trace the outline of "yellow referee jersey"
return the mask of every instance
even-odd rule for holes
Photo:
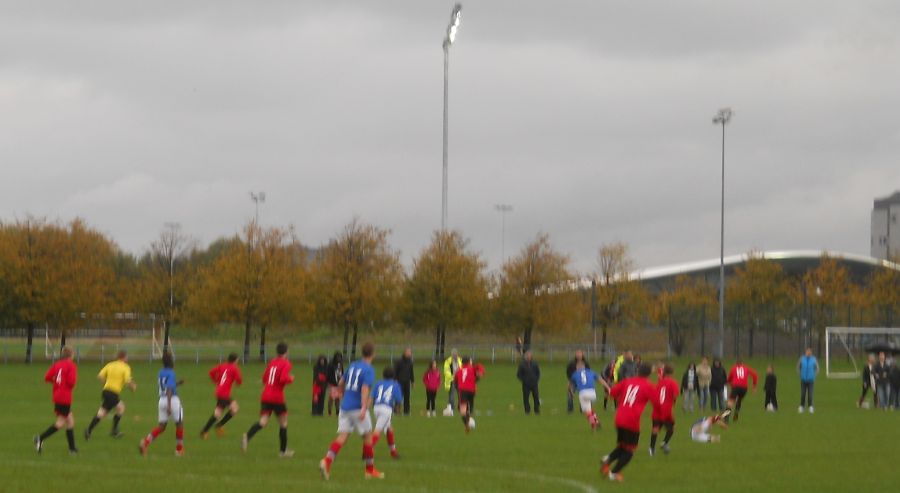
[[[130,365],[120,360],[116,360],[105,365],[97,375],[105,380],[103,390],[108,390],[117,394],[121,392],[125,385],[132,381]]]

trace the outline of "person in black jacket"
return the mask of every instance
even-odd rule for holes
[[[889,373],[889,378],[891,390],[891,400],[890,405],[891,409],[896,409],[900,408],[900,366],[895,359],[892,359],[891,369]]]
[[[710,392],[710,405],[712,411],[724,411],[726,407],[724,392],[727,376],[726,372],[719,358],[715,358],[713,364],[711,371]]]
[[[332,405],[334,405],[335,414],[338,414],[340,409],[340,402],[342,395],[342,390],[339,384],[344,372],[343,359],[343,354],[337,350],[327,368],[328,376],[328,415],[332,415]]]
[[[683,397],[682,405],[684,412],[694,412],[694,398],[699,388],[699,376],[695,364],[691,362],[684,373],[682,378],[680,391]]]
[[[411,348],[407,346],[401,358],[395,363],[394,368],[395,379],[399,384],[401,388],[403,396],[403,415],[410,415],[410,402],[411,388],[414,382],[414,372]]]
[[[566,371],[567,401],[567,411],[571,414],[574,410],[574,392],[569,382],[577,368],[577,364],[581,361],[586,369],[590,369],[590,366],[584,357],[584,354],[582,350],[575,350],[574,357],[567,366]]]
[[[866,395],[871,388],[873,397],[873,407],[878,407],[878,398],[875,387],[875,376],[873,372],[875,361],[874,357],[871,353],[868,357],[868,361],[866,366],[864,366],[862,373],[862,392],[857,404],[857,407],[863,407]],[[866,407],[869,404],[865,404]]]
[[[328,384],[328,360],[326,355],[320,354],[313,369],[312,398],[312,415],[316,416],[320,416],[324,414],[324,409],[326,397],[326,393]]]
[[[765,409],[772,412],[777,411],[778,407],[776,391],[777,393],[777,379],[774,373],[774,369],[772,365],[768,365],[764,386],[765,396]]]
[[[525,351],[523,359],[518,368],[517,377],[522,383],[523,403],[526,414],[530,414],[531,408],[529,401],[529,395],[533,396],[535,414],[540,414],[540,401],[539,397],[538,384],[540,377],[540,370],[538,364],[533,361],[533,356],[531,351]]]

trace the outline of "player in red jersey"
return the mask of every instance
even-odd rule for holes
[[[639,441],[641,416],[648,401],[658,405],[658,397],[653,385],[649,382],[647,377],[651,374],[652,370],[648,364],[641,364],[638,369],[638,376],[620,380],[609,392],[617,404],[615,423],[617,430],[617,447],[609,454],[603,457],[601,467],[601,473],[608,476],[610,480],[622,482],[623,478],[621,471],[632,458]],[[613,462],[617,463],[611,468]]]
[[[72,360],[73,352],[71,348],[65,346],[60,353],[61,359],[52,365],[45,375],[44,380],[53,385],[52,396],[56,418],[54,424],[50,426],[40,435],[34,436],[34,444],[37,452],[42,453],[43,442],[61,428],[66,427],[66,435],[70,454],[77,454],[74,438],[74,416],[71,411],[72,399],[72,393],[77,381],[77,367]]]
[[[287,439],[288,411],[285,403],[284,392],[284,387],[294,382],[294,377],[291,373],[292,366],[287,357],[287,343],[282,342],[277,345],[276,350],[278,356],[270,361],[262,376],[264,387],[261,397],[261,408],[259,421],[253,424],[249,430],[242,436],[242,450],[246,452],[250,439],[260,430],[266,426],[272,413],[275,413],[279,420],[280,456],[285,459],[293,456],[293,451],[287,449]]]
[[[217,435],[221,437],[224,433],[224,425],[238,412],[239,408],[237,401],[231,398],[231,391],[233,383],[242,384],[242,377],[240,369],[237,364],[238,356],[235,352],[228,355],[227,362],[219,365],[210,370],[209,375],[216,386],[215,394],[217,401],[213,414],[207,422],[201,433],[201,438],[206,439],[211,428],[215,423]]]
[[[670,363],[658,365],[659,378],[656,387],[656,399],[653,403],[652,420],[652,431],[649,451],[650,456],[654,456],[658,434],[661,428],[665,426],[666,432],[661,447],[664,453],[668,454],[670,450],[668,445],[673,435],[675,422],[672,410],[679,394],[679,385],[672,377],[674,370]]]
[[[739,357],[735,364],[731,369],[726,382],[731,386],[726,410],[730,414],[725,416],[725,422],[728,423],[731,415],[733,415],[735,421],[737,421],[743,400],[747,393],[749,378],[753,380],[753,391],[756,391],[758,380],[758,375],[752,368],[744,364]]]
[[[484,374],[483,365],[473,366],[471,358],[467,356],[462,359],[462,365],[457,371],[454,377],[457,387],[459,395],[459,411],[462,417],[466,433],[470,432],[470,424],[471,416],[474,406],[474,401],[476,390],[476,383]]]

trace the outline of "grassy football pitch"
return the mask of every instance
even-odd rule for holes
[[[689,424],[698,416],[676,411],[676,432],[669,455],[648,456],[650,409],[645,410],[640,448],[624,473],[624,484],[606,482],[597,471],[600,458],[614,447],[613,410],[604,412],[597,402],[603,429],[593,434],[582,416],[565,413],[564,367],[560,364],[542,366],[542,416],[524,416],[514,365],[488,365],[477,395],[477,428],[467,436],[459,419],[422,417],[425,397],[420,384],[413,388],[413,416],[393,418],[401,460],[390,460],[384,438],[376,447],[376,466],[387,474],[384,480],[364,480],[360,439],[353,436],[337,458],[328,483],[320,478],[317,465],[335,434],[336,418],[310,416],[311,368],[305,364],[295,364],[296,383],[287,389],[290,414],[289,447],[297,453],[291,460],[277,456],[277,425],[273,422],[254,438],[246,455],[239,450],[240,437],[257,417],[262,365],[245,366],[245,383],[233,393],[243,409],[227,426],[227,436],[201,441],[197,435],[214,407],[213,388],[206,375],[211,364],[177,363],[176,373],[187,382],[179,390],[185,411],[185,457],[174,457],[174,428],[168,429],[151,447],[147,458],[138,455],[137,441],[155,425],[157,398],[154,380],[159,367],[145,363],[132,364],[139,390],[123,393],[127,408],[121,440],[109,437],[110,417],[99,425],[88,443],[81,435],[100,403],[100,387],[95,377],[100,365],[89,361],[79,366],[79,383],[75,391],[76,441],[81,454],[70,457],[61,431],[46,441],[43,455],[36,454],[31,439],[53,421],[50,387],[41,380],[48,365],[0,365],[0,491],[109,491],[134,492],[314,490],[320,491],[451,492],[476,491],[551,491],[555,492],[632,491],[698,492],[876,491],[895,483],[900,462],[900,413],[856,409],[859,381],[818,379],[815,390],[816,414],[797,414],[799,387],[793,360],[778,362],[780,412],[764,413],[762,386],[746,400],[740,420],[722,433],[721,444],[694,444],[689,437]],[[438,407],[447,405],[445,392],[438,395]],[[752,361],[756,369],[765,369],[763,361]],[[678,381],[684,366],[679,365],[675,372]],[[378,375],[385,362],[375,362]],[[417,365],[417,378],[425,365]]]

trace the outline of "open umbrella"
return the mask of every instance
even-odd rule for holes
[[[879,342],[866,347],[866,352],[876,354],[882,352],[889,354],[900,354],[900,348],[888,342]]]

